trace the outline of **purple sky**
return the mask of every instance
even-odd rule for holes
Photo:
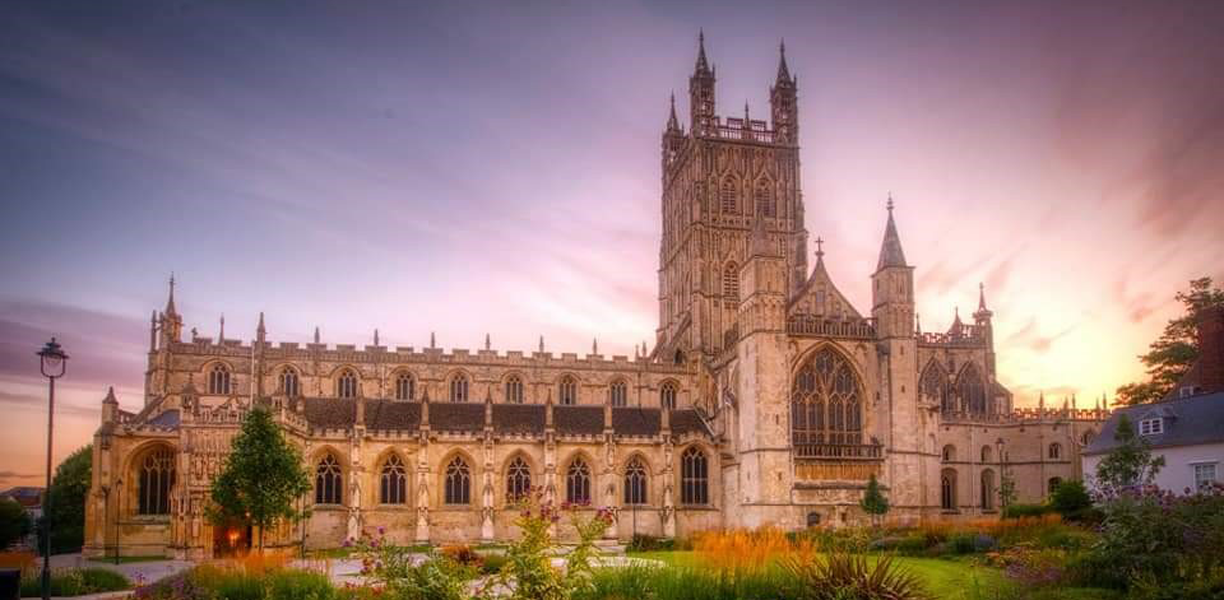
[[[488,331],[497,349],[531,349],[542,332],[551,350],[585,352],[597,336],[603,353],[630,354],[637,341],[653,341],[659,212],[659,137],[673,89],[683,114],[699,26],[718,71],[719,113],[765,117],[781,37],[799,83],[807,228],[825,239],[826,263],[844,293],[865,313],[890,190],[907,257],[915,266],[923,329],[946,329],[956,306],[971,311],[982,280],[995,314],[1000,376],[1027,405],[1039,392],[1095,397],[1141,375],[1136,356],[1177,310],[1172,294],[1198,275],[1224,279],[1220,225],[1224,209],[1224,6],[1219,2],[823,3],[495,3],[285,2],[31,2],[7,2],[0,24],[0,258],[0,408],[4,408],[0,485],[36,482],[45,438],[44,388],[32,353],[53,333],[73,355],[58,414],[57,457],[88,441],[106,385],[115,384],[125,408],[138,407],[149,313],[164,303],[166,277],[174,270],[187,326],[213,336],[223,312],[229,337],[250,337],[260,309],[275,340],[306,341],[317,324],[328,343],[369,343],[377,326],[385,344],[421,346],[436,330],[439,346],[477,348]]]

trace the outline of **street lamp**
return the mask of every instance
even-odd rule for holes
[[[40,368],[42,375],[49,379],[49,400],[46,469],[46,486],[43,497],[43,561],[41,577],[42,599],[46,600],[50,599],[50,571],[49,564],[51,551],[50,538],[50,524],[53,426],[55,380],[65,374],[68,356],[53,336],[50,341],[36,354],[40,357]]]

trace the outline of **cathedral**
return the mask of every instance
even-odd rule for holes
[[[783,49],[770,93],[770,121],[718,115],[715,76],[701,39],[689,89],[689,120],[682,125],[673,101],[661,139],[661,236],[658,273],[659,323],[653,347],[639,347],[632,357],[547,351],[542,337],[535,351],[478,350],[382,346],[323,343],[271,342],[262,313],[252,340],[235,339],[184,334],[172,279],[166,306],[152,315],[142,409],[123,411],[112,391],[102,401],[102,424],[94,436],[91,490],[86,505],[86,555],[163,555],[196,560],[239,552],[254,538],[250,527],[211,523],[207,516],[211,480],[218,474],[245,415],[253,406],[267,406],[301,455],[314,486],[298,503],[309,517],[264,533],[269,546],[329,548],[380,526],[397,543],[495,542],[516,535],[514,500],[536,485],[555,501],[611,508],[616,517],[604,537],[624,541],[636,534],[683,538],[708,529],[769,526],[792,529],[865,523],[858,501],[874,475],[891,501],[890,520],[912,522],[998,515],[1003,501],[1040,502],[1060,480],[1080,479],[1080,454],[1108,416],[1104,406],[1081,410],[1071,403],[1017,410],[1010,392],[997,380],[992,318],[983,290],[971,323],[957,316],[946,332],[922,332],[915,314],[914,267],[906,260],[892,200],[888,199],[869,312],[853,306],[830,278],[818,238],[811,268],[800,177],[798,91]]]

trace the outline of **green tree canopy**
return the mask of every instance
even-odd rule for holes
[[[214,505],[209,513],[213,523],[242,522],[259,528],[259,549],[263,548],[264,539],[263,532],[282,519],[299,519],[302,514],[293,507],[296,500],[310,489],[309,474],[303,466],[299,452],[286,438],[278,425],[266,409],[256,407],[248,413],[227,457],[223,468],[212,484],[211,495]]]
[[[10,498],[0,498],[0,550],[4,550],[30,533],[33,525],[30,516],[18,502]]]
[[[1119,418],[1114,438],[1119,445],[1109,452],[1096,466],[1096,484],[1099,490],[1107,495],[1112,495],[1128,488],[1149,485],[1154,481],[1156,475],[1165,464],[1164,456],[1152,458],[1148,441],[1137,434],[1133,425],[1126,414],[1122,413]]]
[[[1147,353],[1138,356],[1147,369],[1148,380],[1124,385],[1117,389],[1118,403],[1129,405],[1158,401],[1173,389],[1198,358],[1197,321],[1199,313],[1208,306],[1224,306],[1224,290],[1214,287],[1211,277],[1204,277],[1190,281],[1189,290],[1177,292],[1175,298],[1185,306],[1185,313],[1167,323],[1161,336],[1151,344]]]
[[[73,552],[81,549],[84,539],[85,503],[91,484],[92,445],[87,445],[75,451],[57,466],[52,482],[49,503],[44,515],[50,525],[52,550],[56,553]]]
[[[878,520],[889,511],[890,507],[889,502],[883,493],[875,474],[871,474],[863,497],[860,502],[860,507],[867,513],[872,516],[873,523],[878,523]]]

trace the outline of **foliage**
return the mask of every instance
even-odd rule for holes
[[[235,437],[221,473],[213,481],[211,495],[214,504],[210,512],[210,519],[217,524],[236,522],[246,523],[259,528],[259,549],[263,549],[264,531],[282,519],[299,519],[302,515],[294,507],[296,499],[310,490],[310,480],[296,448],[287,440],[267,409],[255,407],[245,417],[240,433]]]
[[[1138,356],[1147,368],[1148,380],[1124,385],[1117,390],[1118,402],[1129,405],[1159,401],[1172,390],[1197,359],[1199,351],[1196,333],[1198,315],[1204,308],[1212,306],[1224,306],[1224,290],[1214,287],[1211,277],[1204,277],[1190,281],[1188,290],[1176,292],[1175,298],[1185,306],[1185,313],[1167,323],[1160,337],[1151,344],[1148,353]]]
[[[1014,477],[1009,469],[1003,468],[1001,475],[1000,484],[998,492],[1000,504],[1004,509],[1014,503],[1017,497],[1016,483]]]
[[[78,552],[84,542],[85,503],[91,484],[92,445],[87,445],[75,451],[57,466],[52,482],[50,497],[45,517],[50,525],[52,553]]]
[[[1098,491],[1106,500],[1129,489],[1151,485],[1156,475],[1165,464],[1163,455],[1153,458],[1147,440],[1139,436],[1127,415],[1123,412],[1119,417],[1114,437],[1118,445],[1097,464],[1094,482]]]
[[[105,569],[95,568],[53,571],[50,584],[50,596],[76,596],[106,592],[125,590],[131,587],[131,583],[122,574]],[[41,597],[41,580],[38,576],[22,580],[21,595]]]
[[[1014,519],[1022,517],[1038,517],[1055,512],[1054,508],[1050,505],[1044,504],[1034,504],[1012,503],[1005,506],[1002,512],[1002,518],[1007,519]]]
[[[890,556],[883,556],[872,564],[866,556],[846,553],[831,553],[819,557],[814,560],[787,559],[782,566],[794,579],[793,597],[800,600],[898,600],[921,599],[928,597],[921,580],[910,570],[902,567]]]
[[[662,538],[644,534],[634,534],[627,546],[627,551],[632,552],[666,551],[676,549],[676,542],[674,539]]]
[[[342,595],[330,582],[325,574],[311,571],[283,568],[283,561],[253,561],[245,560],[239,562],[207,564],[138,588],[133,597],[141,600],[338,600]]]
[[[462,565],[479,568],[484,563],[483,559],[471,546],[464,544],[457,545],[445,546],[440,551],[442,555],[451,560]]]
[[[987,553],[987,560],[989,564],[1003,569],[1008,576],[1029,588],[1058,585],[1063,582],[1066,575],[1065,568],[1068,557],[1068,551],[1055,548],[1040,548],[1030,544],[1020,544],[1001,552]]]
[[[573,600],[717,600],[770,599],[787,600],[794,598],[792,578],[779,569],[750,573],[692,568],[676,568],[627,567],[612,569],[601,569],[595,572],[591,586],[575,595]]]
[[[29,515],[18,502],[9,498],[0,498],[0,549],[6,548],[27,536],[31,532],[33,524]]]
[[[1088,518],[1089,512],[1092,507],[1092,499],[1084,482],[1077,480],[1066,480],[1059,483],[1051,495],[1049,506],[1066,520],[1071,521],[1084,520]]]
[[[467,598],[467,584],[478,575],[477,566],[461,564],[444,553],[431,551],[423,562],[416,562],[410,548],[389,543],[385,536],[385,529],[379,528],[376,536],[364,535],[359,539],[345,542],[353,547],[362,564],[361,574],[391,598],[402,598],[406,600],[462,600]],[[458,547],[451,554],[459,554]]]
[[[747,572],[759,572],[778,564],[782,559],[797,555],[807,558],[814,554],[815,548],[810,537],[790,537],[777,528],[766,527],[754,530],[743,529],[705,532],[695,537],[694,546],[700,562],[704,567],[716,570]]]
[[[860,502],[860,506],[867,514],[871,515],[873,524],[878,525],[879,521],[889,510],[889,502],[882,492],[878,481],[874,473],[872,473],[868,482],[866,490],[863,497]]]

